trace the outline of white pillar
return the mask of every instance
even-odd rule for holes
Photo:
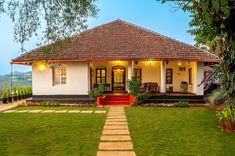
[[[161,77],[160,92],[162,93],[166,93],[166,61],[161,61]]]
[[[204,69],[204,63],[202,62],[195,62],[194,70],[195,72],[194,77],[195,75],[194,81],[195,79],[194,86],[194,93],[197,95],[204,95],[204,84],[201,84],[199,87],[198,84],[200,84],[204,77],[204,72],[203,67]]]
[[[127,70],[128,74],[127,75],[129,76],[127,77],[129,81],[130,80],[131,80],[133,72],[133,61],[128,61],[128,72]],[[129,92],[128,85],[129,84],[125,85],[127,86],[128,93]]]
[[[133,70],[133,68],[132,61],[128,61],[128,79],[130,79],[131,81]]]

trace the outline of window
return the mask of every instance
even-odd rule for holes
[[[103,82],[106,83],[106,69],[104,68],[97,68],[96,71],[96,83],[99,84]]]
[[[192,68],[189,68],[189,84],[192,84]]]
[[[136,77],[138,81],[139,79],[140,83],[142,78],[142,73],[141,69],[134,69],[134,75],[133,73],[134,77]]]
[[[63,67],[54,67],[53,70],[53,85],[66,85],[67,83],[67,68],[62,66]]]
[[[173,77],[173,69],[166,69],[166,84],[172,84],[173,79],[172,75]]]

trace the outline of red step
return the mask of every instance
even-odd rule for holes
[[[102,105],[130,105],[130,96],[128,95],[109,95],[105,97],[102,103]]]

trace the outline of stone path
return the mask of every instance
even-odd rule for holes
[[[96,111],[92,110],[4,110],[6,111],[2,111],[2,113],[78,113],[89,114],[94,113],[98,114],[105,113],[107,112],[104,110],[94,110]]]
[[[17,105],[24,102],[27,100],[19,100],[21,101],[17,101],[12,103],[4,104],[0,104],[0,112],[3,111],[13,108],[17,106],[19,106]]]
[[[109,110],[106,120],[103,130],[98,149],[97,156],[136,156],[136,155],[133,149],[133,145],[131,140],[130,133],[128,128],[128,124],[126,118],[124,110],[124,107],[110,107]]]

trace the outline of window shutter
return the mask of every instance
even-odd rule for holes
[[[52,67],[52,85],[55,86],[55,69],[56,68]]]

